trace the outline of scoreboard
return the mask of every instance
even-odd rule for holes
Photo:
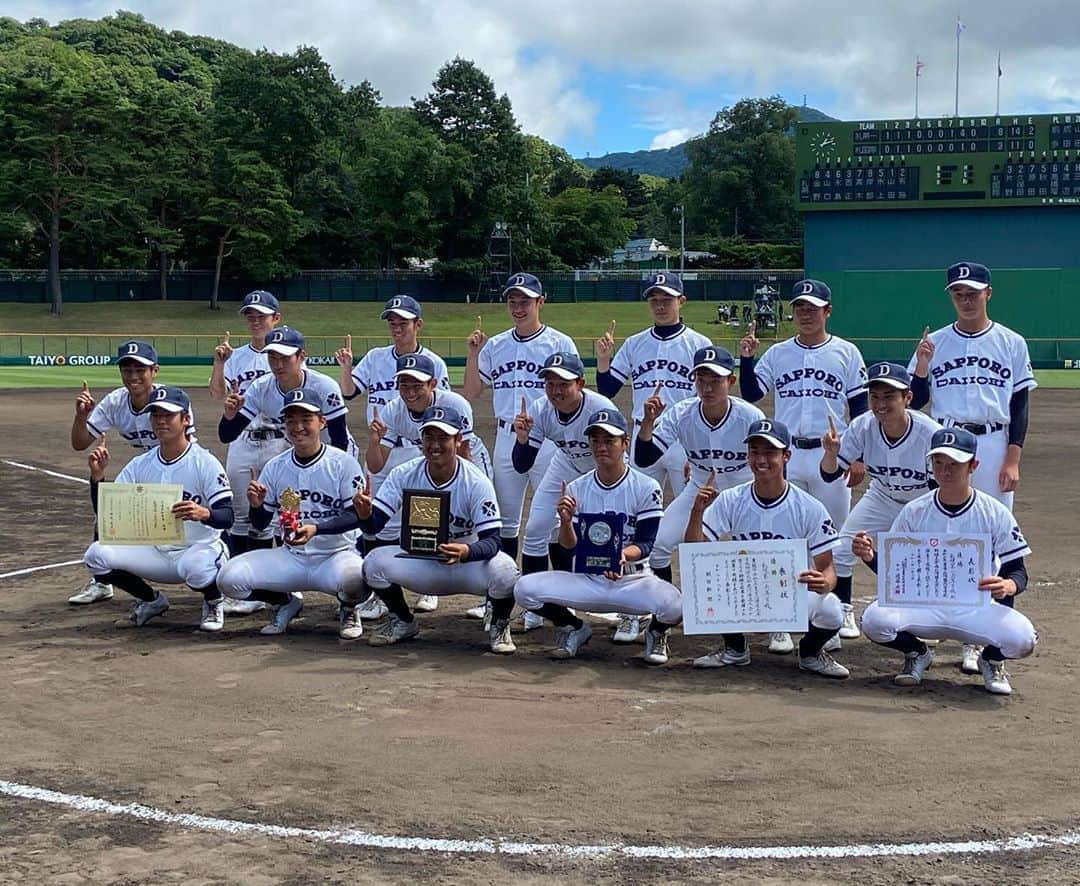
[[[1080,205],[1080,113],[1030,116],[986,116],[852,122],[797,123],[796,128],[796,196],[798,209],[806,211],[1015,206]]]

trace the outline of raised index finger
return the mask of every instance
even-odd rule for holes
[[[521,398],[521,407],[520,411],[523,415],[527,414],[527,408],[526,399],[523,395]]]
[[[659,398],[661,393],[662,385],[658,382],[652,396],[655,398]]]
[[[232,380],[231,387],[231,391],[235,394],[240,394],[239,378]]]
[[[926,326],[923,333],[922,338],[923,341],[927,340],[930,331],[930,327]]]
[[[616,322],[613,318],[610,322],[608,329],[608,335],[613,336],[616,328]]]
[[[224,344],[229,345],[230,333],[227,329],[224,334],[223,343]]]
[[[561,497],[565,498],[567,494],[567,485],[565,481],[561,481]]]
[[[475,330],[482,330],[482,315],[476,315]]]
[[[751,320],[751,321],[748,327],[748,335],[752,336],[755,335],[756,329],[756,320]]]
[[[829,432],[834,435],[836,435],[836,429],[833,418],[831,414],[829,414],[828,417]]]
[[[82,393],[90,393],[87,380],[83,379],[82,382]]]
[[[351,351],[351,334],[347,334],[345,337],[345,348]]]

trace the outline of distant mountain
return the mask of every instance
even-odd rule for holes
[[[591,169],[607,167],[666,178],[677,178],[684,170],[688,163],[684,143],[667,149],[645,150],[630,152],[616,152],[597,157],[576,158],[578,162]],[[798,108],[800,122],[829,122],[837,120],[814,107],[803,106]]]

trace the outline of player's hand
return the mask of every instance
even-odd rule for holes
[[[864,531],[860,531],[853,537],[852,544],[852,551],[854,555],[864,562],[868,563],[872,561],[874,556],[874,546],[871,537]]]
[[[621,553],[618,571],[606,571],[603,573],[604,577],[611,581],[618,581],[623,575],[625,567],[628,562],[626,556],[626,549],[624,548]]]
[[[522,444],[527,444],[530,433],[533,427],[533,420],[529,415],[527,409],[526,398],[522,395],[519,413],[514,417],[512,426],[516,436],[517,441]]]
[[[990,593],[993,599],[998,600],[1015,595],[1016,591],[1016,585],[1014,581],[1010,579],[1005,579],[996,575],[981,578],[978,585],[979,590]]]
[[[861,484],[865,477],[866,471],[865,464],[860,460],[852,463],[848,470],[848,474],[846,484],[848,488],[854,488]]]
[[[458,447],[457,451],[459,456],[471,462],[473,461],[472,454],[472,436],[468,437],[459,437]]]
[[[260,508],[264,503],[268,490],[266,486],[258,482],[257,474],[255,468],[249,468],[250,480],[246,490],[246,494],[249,504],[253,508]]]
[[[927,325],[924,330],[915,352],[916,359],[915,374],[921,377],[927,376],[930,362],[935,352],[935,347],[929,337],[930,329]]]
[[[223,404],[223,415],[226,420],[230,420],[234,419],[244,405],[245,397],[240,393],[239,380],[234,380],[231,385],[230,391],[227,395]]]
[[[691,509],[700,516],[716,498],[718,494],[715,484],[715,469],[710,469],[709,477],[706,481],[698,490]]]
[[[840,450],[841,444],[841,439],[839,434],[836,429],[832,415],[828,414],[828,430],[822,438],[822,446],[825,454],[833,458],[837,456]]]
[[[467,340],[468,353],[472,356],[478,355],[484,346],[487,340],[487,336],[482,332],[482,315],[477,315],[474,331],[469,336]]]
[[[560,497],[556,504],[556,511],[561,526],[571,526],[576,509],[576,500],[568,494],[567,485],[564,480],[561,485],[561,490]]]
[[[187,521],[200,522],[210,518],[211,513],[209,509],[190,500],[185,500],[172,505],[171,512],[174,516]]]
[[[814,569],[810,569],[800,573],[797,579],[797,581],[806,585],[808,590],[812,591],[820,595],[824,595],[830,592],[826,575],[821,571]]]
[[[353,355],[351,343],[351,335],[346,335],[344,347],[337,349],[334,354],[334,358],[338,365],[342,367],[351,369],[353,365]]]
[[[647,423],[651,426],[659,416],[663,413],[665,406],[660,396],[661,389],[661,385],[658,383],[653,393],[643,402],[643,424]]]
[[[612,319],[606,332],[599,338],[595,341],[595,353],[598,359],[602,359],[606,362],[609,362],[615,350],[615,345],[614,334],[616,326],[616,321]]]
[[[81,389],[75,400],[75,411],[77,416],[85,419],[93,409],[96,402],[91,393],[87,382],[83,379]]]
[[[377,406],[373,406],[372,417],[367,427],[369,441],[378,444],[387,432],[387,426],[379,418]]]
[[[689,461],[685,461],[683,467],[683,475],[684,485],[689,483],[692,476],[692,467]]]
[[[446,565],[453,565],[467,561],[468,556],[468,544],[457,542],[449,542],[444,544],[439,545],[436,550],[446,558],[441,561]]]
[[[365,473],[365,484],[364,488],[355,490],[352,501],[353,507],[358,519],[365,520],[371,516],[372,510],[371,480],[370,474]]]
[[[303,524],[295,530],[285,533],[283,540],[285,544],[292,546],[302,546],[308,543],[316,534],[316,526],[312,524]]]
[[[224,363],[232,354],[234,350],[230,344],[230,332],[226,331],[221,342],[214,348],[214,358],[215,362]]]
[[[755,355],[760,343],[756,335],[756,321],[752,320],[749,324],[747,334],[740,340],[739,349],[741,357],[752,357]]]
[[[109,464],[109,452],[103,443],[91,451],[88,456],[88,462],[91,480],[99,482],[104,478],[106,466]]]
[[[1014,492],[1018,485],[1020,477],[1019,465],[1005,462],[1000,469],[998,478],[999,488],[1001,492]]]

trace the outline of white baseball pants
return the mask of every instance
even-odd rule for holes
[[[832,483],[826,483],[822,478],[820,472],[820,463],[823,453],[821,448],[809,450],[799,449],[792,447],[791,457],[787,465],[787,479],[800,488],[807,492],[824,505],[834,525],[838,528],[844,525],[848,517],[851,506],[851,491],[846,485],[846,480],[842,478]]]
[[[680,494],[686,484],[684,477],[684,467],[687,459],[684,447],[679,442],[674,442],[664,453],[659,460],[647,468],[634,467],[657,481],[663,490],[666,479],[674,496]],[[639,422],[635,419],[632,435],[631,447],[629,451],[634,452],[633,447],[640,427]]]
[[[362,570],[364,560],[354,548],[325,555],[296,554],[291,548],[285,546],[272,549],[255,550],[234,558],[228,562],[218,575],[218,585],[224,595],[235,599],[248,600],[255,589],[285,593],[311,590],[335,596],[344,601],[360,602],[363,593]]]
[[[1001,492],[999,485],[998,477],[1008,449],[1008,427],[1002,430],[976,436],[977,446],[976,458],[979,463],[971,479],[973,487],[997,499],[1012,511],[1015,492]]]
[[[396,557],[404,551],[398,545],[389,545],[372,550],[364,560],[363,569],[364,580],[371,589],[385,589],[394,584],[405,586],[417,594],[441,596],[456,594],[469,594],[496,599],[504,599],[511,596],[519,574],[517,566],[509,556],[501,552],[491,560],[461,563],[450,565],[434,560]]]
[[[876,485],[871,485],[851,511],[840,531],[840,546],[833,550],[833,561],[835,573],[839,577],[851,577],[857,559],[852,551],[852,540],[859,531],[864,531],[874,537],[876,533],[889,531],[903,504],[890,498],[877,490]],[[835,481],[838,485],[845,482],[842,478]]]
[[[556,541],[559,521],[555,506],[561,496],[562,482],[568,483],[581,476],[565,457],[556,454],[552,459],[538,487],[534,487],[534,491],[527,518],[522,551],[525,556],[548,557],[548,543]]]
[[[513,593],[517,604],[528,610],[538,610],[547,602],[582,611],[593,612],[617,612],[634,615],[652,615],[663,624],[676,625],[682,622],[682,595],[675,586],[647,571],[642,574],[622,577],[616,581],[597,575],[554,571],[521,576]]]
[[[557,449],[550,440],[545,440],[540,449],[533,466],[527,474],[519,474],[513,466],[512,453],[516,437],[503,420],[499,420],[494,452],[493,481],[502,521],[500,536],[504,538],[515,538],[519,535],[526,487],[531,483],[535,493],[538,488]],[[543,554],[547,553],[546,545]]]
[[[251,526],[249,518],[250,508],[247,498],[246,491],[251,479],[251,469],[255,470],[257,476],[270,459],[289,448],[289,442],[283,437],[274,437],[264,440],[254,439],[246,429],[239,437],[228,446],[226,471],[233,494],[232,502],[234,517],[233,525],[229,530],[230,534],[268,540],[273,537],[274,529],[273,523],[264,530],[256,530]]]
[[[84,563],[93,575],[99,576],[113,570],[120,570],[132,573],[147,581],[168,584],[186,584],[192,588],[204,588],[212,584],[219,575],[219,571],[228,559],[227,548],[222,540],[217,539],[212,542],[195,544],[185,547],[162,547],[146,545],[110,545],[95,541],[84,554]]]
[[[882,643],[892,642],[902,630],[924,639],[954,639],[966,644],[997,646],[1006,658],[1017,659],[1031,655],[1039,638],[1032,622],[1016,609],[991,601],[988,606],[975,610],[936,608],[884,606],[875,600],[864,612],[862,620],[863,633],[873,642]]]

